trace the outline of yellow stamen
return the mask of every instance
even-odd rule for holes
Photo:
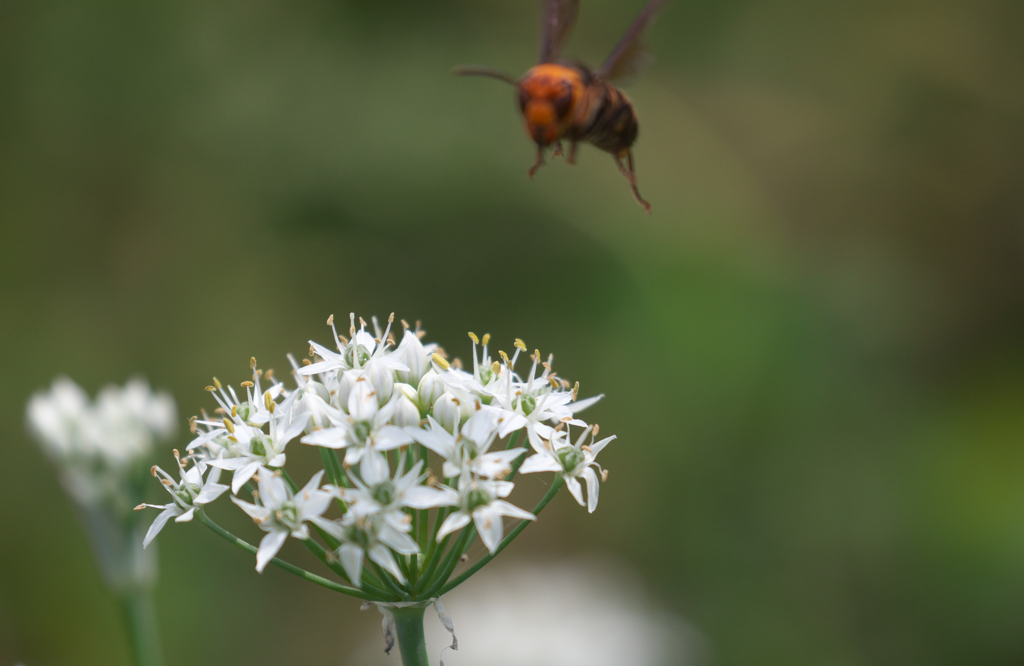
[[[514,346],[525,352],[528,349],[522,339],[516,337],[515,341]]]
[[[334,317],[332,313],[327,320],[327,325],[329,326],[333,325],[334,321]]]
[[[482,344],[486,346],[489,342],[490,338],[491,337],[489,333],[485,334],[482,339]]]
[[[245,388],[251,388],[255,386],[253,382],[251,381],[245,381],[240,384],[240,385]]]
[[[218,379],[215,376],[213,379],[214,385],[216,389],[220,389],[222,386]]]
[[[468,334],[470,338],[473,342],[475,344],[479,344],[479,340],[476,335],[472,332],[469,332]]]
[[[432,360],[439,366],[446,371],[449,367],[449,363],[442,357],[437,353],[432,353]]]
[[[235,432],[234,424],[230,419],[224,418],[223,423],[225,427],[229,433],[234,434]]]

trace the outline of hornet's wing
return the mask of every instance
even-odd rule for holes
[[[641,44],[640,38],[666,4],[668,0],[650,0],[628,29],[626,33],[595,75],[599,78],[610,81],[629,79],[636,75],[649,63],[650,59]]]
[[[539,63],[553,62],[557,59],[574,24],[579,10],[579,0],[544,0],[542,12],[541,46]]]

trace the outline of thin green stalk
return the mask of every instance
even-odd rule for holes
[[[306,548],[322,561],[325,565],[346,581],[352,582],[344,569],[339,562],[332,561],[325,549],[312,539],[302,541]],[[361,582],[361,587],[369,592],[378,596],[378,598],[383,599],[393,595],[382,588],[376,579],[365,568]],[[395,600],[399,599],[396,595]]]
[[[347,487],[347,480],[336,454],[334,450],[326,447],[318,447],[322,458],[327,476],[331,483],[340,487]]]
[[[416,587],[417,591],[433,577],[442,554],[447,546],[450,539],[450,535],[446,535],[440,543],[432,541],[421,576],[422,583]]]
[[[133,661],[138,666],[162,666],[163,662],[157,618],[151,590],[147,588],[133,588],[124,593],[120,600],[129,635]]]
[[[454,579],[442,587],[435,596],[440,596],[450,591],[469,578],[495,557],[524,530],[531,521],[523,520],[501,541],[493,554],[489,553]],[[556,475],[550,489],[537,505],[532,512],[536,517],[540,513],[557,493],[564,482],[562,475]]]
[[[452,574],[460,558],[464,553],[476,535],[475,527],[472,523],[464,528],[455,544],[449,552],[438,574],[433,579],[419,598],[428,599],[438,596],[437,592]]]
[[[378,565],[367,557],[366,560],[370,566],[375,572],[380,580],[383,582],[385,587],[389,588],[394,594],[407,601],[411,599],[408,592],[401,587],[399,585],[392,575],[385,571]]]
[[[275,557],[270,562],[276,566],[294,575],[326,588],[340,593],[370,601],[380,601],[380,598],[359,589],[339,584],[311,573]],[[199,521],[226,540],[253,554],[258,553],[258,548],[226,531],[214,522],[202,510],[197,510],[195,514]]]
[[[402,660],[402,666],[428,666],[428,658],[424,630],[424,614],[425,608],[390,608],[395,620],[396,636]]]

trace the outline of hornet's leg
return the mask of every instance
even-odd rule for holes
[[[536,160],[533,166],[528,171],[528,176],[531,180],[539,168],[545,164],[544,157],[545,146],[538,143],[537,146]]]
[[[614,155],[615,161],[621,172],[630,184],[634,198],[642,207],[646,213],[650,214],[651,208],[648,202],[643,199],[639,193],[636,182],[636,178],[632,151],[627,149],[618,155]],[[627,158],[628,168],[622,164],[621,158],[624,154]]]
[[[574,165],[576,161],[577,143],[575,140],[571,140],[569,151],[567,155],[567,164]]]
[[[553,155],[553,157],[560,157],[564,155],[563,147],[560,139],[555,141]]]

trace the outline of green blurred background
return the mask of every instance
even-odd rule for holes
[[[305,353],[307,338],[327,339],[326,316],[351,312],[423,320],[429,338],[467,357],[467,329],[555,352],[557,370],[607,399],[587,415],[620,439],[601,456],[612,472],[594,517],[563,496],[502,558],[571,557],[601,551],[636,569],[660,605],[684,617],[706,636],[714,664],[1024,664],[1024,54],[1024,4],[1008,1],[775,2],[676,0],[649,34],[655,65],[629,89],[642,124],[636,155],[640,186],[655,212],[643,216],[609,157],[585,146],[575,169],[556,159],[529,182],[532,149],[518,122],[510,90],[498,82],[452,78],[453,64],[485,64],[520,73],[537,57],[537,3],[508,0],[57,2],[0,3],[0,343],[4,350],[0,507],[0,664],[120,666],[128,660],[116,604],[103,590],[84,536],[45,459],[24,434],[23,409],[29,394],[66,372],[90,391],[140,372],[176,395],[183,418],[210,402],[202,389],[212,375],[236,383],[246,377],[249,356],[284,371],[286,351]],[[274,569],[255,575],[251,558],[197,526],[171,526],[159,539],[163,575],[158,595],[169,664],[346,663],[349,643],[379,631],[378,615]],[[639,0],[586,0],[568,54],[599,63],[643,3]],[[241,533],[257,536],[240,513],[226,506],[213,513]]]

